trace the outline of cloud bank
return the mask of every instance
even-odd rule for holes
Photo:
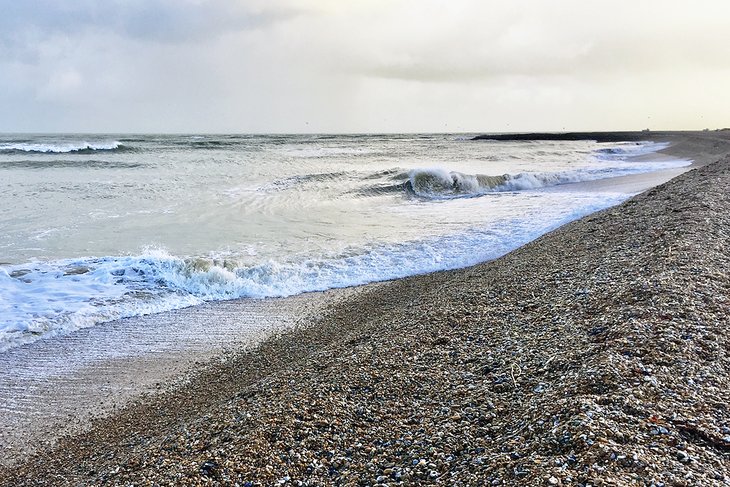
[[[334,132],[567,130],[716,127],[729,125],[730,100],[725,93],[730,77],[730,33],[724,25],[730,10],[723,1],[678,2],[649,0],[640,2],[524,1],[503,2],[471,0],[356,0],[345,2],[322,0],[228,1],[224,0],[0,1],[0,131],[175,132]]]

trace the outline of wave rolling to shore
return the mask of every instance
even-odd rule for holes
[[[0,203],[9,210],[0,239],[4,262],[0,266],[0,351],[119,319],[173,310],[212,301],[282,296],[356,285],[465,266],[492,259],[568,221],[624,200],[630,194],[620,189],[554,191],[577,183],[686,167],[690,162],[657,155],[668,144],[640,141],[602,145],[591,141],[490,143],[437,134],[413,136],[62,136],[0,137],[0,171],[4,175]]]

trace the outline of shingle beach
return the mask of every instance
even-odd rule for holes
[[[570,223],[497,260],[461,270],[436,273],[368,286],[328,307],[319,319],[277,335],[254,349],[229,353],[199,366],[188,379],[159,394],[142,397],[111,416],[96,420],[89,430],[63,439],[0,470],[1,485],[437,485],[730,486],[730,164],[728,131],[673,138],[675,154],[697,160],[697,167],[620,205]]]

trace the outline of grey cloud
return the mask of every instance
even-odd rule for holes
[[[339,67],[344,71],[369,77],[429,83],[453,83],[497,80],[518,76],[537,77],[580,76],[586,78],[657,72],[670,73],[689,67],[723,69],[730,54],[730,45],[725,22],[727,7],[720,2],[701,2],[702,6],[684,8],[672,3],[646,2],[636,5],[631,2],[615,2],[615,8],[599,9],[587,2],[570,1],[554,2],[529,2],[517,0],[503,3],[473,2],[468,13],[439,16],[435,6],[431,17],[416,18],[409,23],[404,13],[402,28],[380,31],[377,38],[366,29],[361,30],[353,45],[338,57]],[[359,26],[355,24],[349,28],[357,34]],[[353,35],[342,30],[342,37],[347,38]],[[372,46],[369,50],[360,46]]]
[[[443,66],[433,66],[420,62],[416,63],[407,63],[376,66],[362,70],[362,74],[378,78],[408,81],[433,82],[464,82],[489,79],[499,75],[500,73],[488,68],[456,66],[447,67]]]
[[[472,59],[462,58],[453,59],[430,56],[407,61],[385,62],[372,61],[370,65],[366,63],[351,67],[351,72],[371,77],[429,83],[468,83],[478,81],[486,81],[523,76],[563,76],[575,70],[576,66],[583,65],[590,52],[575,56],[536,56],[522,55],[511,59],[505,56],[480,56],[475,54]]]
[[[246,30],[264,26],[293,15],[294,11],[251,11],[234,2],[222,0],[212,0],[198,4],[167,0],[159,0],[155,2],[140,2],[134,9],[120,8],[118,2],[116,6],[118,15],[114,25],[120,31],[132,37],[162,41],[198,40],[210,36],[216,36],[228,31]]]
[[[688,127],[704,113],[702,124],[725,124],[730,102],[724,94],[729,81],[730,38],[725,25],[730,9],[724,0],[697,0],[698,6],[675,2],[614,0],[608,9],[580,0],[514,0],[510,2],[481,0],[153,0],[0,0],[0,130],[119,131],[292,131],[305,130],[360,131],[444,130],[445,125],[476,130],[575,128],[643,128],[648,113],[656,123]]]
[[[63,2],[48,0],[32,0],[28,1],[0,0],[0,45],[10,46],[19,43],[26,43],[55,35],[73,36],[92,29],[116,34],[124,37],[161,42],[175,42],[194,41],[232,31],[246,30],[268,25],[279,20],[297,14],[295,10],[282,8],[257,10],[246,8],[242,3],[223,0],[210,0],[198,2],[167,0],[138,0],[126,1],[80,0]]]

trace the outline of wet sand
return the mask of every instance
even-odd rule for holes
[[[0,472],[0,479],[9,485],[129,483],[190,484],[249,482],[262,485],[299,480],[307,484],[400,483],[566,485],[590,482],[594,485],[629,485],[653,479],[676,485],[727,485],[730,424],[726,408],[730,370],[725,323],[730,295],[727,267],[730,161],[700,167],[728,151],[724,134],[699,134],[674,137],[673,155],[695,159],[697,168],[626,203],[565,226],[500,259],[468,269],[420,276],[363,288],[313,304],[304,296],[291,315],[303,317],[298,326],[250,348],[220,354],[220,347],[201,339],[200,352],[159,354],[166,359],[149,366],[150,355],[106,357],[103,363],[76,358],[69,374],[82,390],[88,378],[113,363],[115,388],[128,380],[136,384],[130,399],[189,368],[196,360],[211,359],[180,380],[95,422],[89,432],[62,440],[57,448],[41,448],[37,455],[10,455],[21,462]],[[233,303],[212,321],[223,337],[240,323],[262,322],[260,316],[236,318],[242,309]],[[183,313],[170,324],[195,335],[194,316]],[[32,381],[13,383],[16,388],[32,387]],[[18,438],[18,424],[5,436]],[[49,396],[40,385],[37,398]],[[271,326],[290,326],[286,319]],[[93,343],[94,328],[85,339]]]
[[[185,382],[189,373],[201,364],[211,360],[226,361],[229,351],[253,348],[263,340],[282,331],[317,321],[323,308],[349,296],[356,289],[343,289],[325,293],[313,293],[281,299],[224,301],[153,315],[115,321],[80,330],[67,335],[39,341],[0,354],[0,449],[3,453],[0,464],[10,464],[27,456],[36,449],[53,445],[60,436],[84,430],[92,419],[108,416],[123,407],[130,401]]]

